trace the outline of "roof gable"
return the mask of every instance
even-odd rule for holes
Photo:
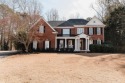
[[[85,25],[101,25],[106,26],[95,16]]]

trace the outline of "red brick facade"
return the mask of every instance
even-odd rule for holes
[[[38,44],[37,47],[38,45],[38,49],[40,49],[40,50],[44,48],[45,46],[44,45],[46,40],[49,40],[50,42],[50,48],[55,48],[55,40],[56,36],[55,32],[47,22],[44,21],[46,20],[40,19],[38,23],[34,24],[36,25],[31,29],[34,30],[35,34],[34,36],[34,40],[37,40]],[[39,33],[39,28],[41,25],[44,26],[44,33]]]

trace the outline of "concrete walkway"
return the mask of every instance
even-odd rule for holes
[[[16,50],[14,51],[0,51],[0,57],[6,56],[19,53],[22,51],[18,51]]]

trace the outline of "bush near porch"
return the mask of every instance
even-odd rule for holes
[[[112,53],[117,52],[117,50],[114,46],[108,45],[102,44],[104,45],[96,45],[98,44],[94,45],[96,44],[91,44],[90,47],[90,52],[92,52],[96,53],[94,52],[99,53]]]

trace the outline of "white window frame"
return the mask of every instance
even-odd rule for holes
[[[35,49],[36,51],[37,47],[37,43],[38,43],[35,39],[33,42],[33,49]]]
[[[93,28],[89,28],[89,35],[93,35]]]
[[[97,35],[101,35],[101,28],[99,27],[97,27]]]
[[[49,49],[50,45],[49,42],[51,41],[46,40],[45,43],[45,49]]]
[[[96,43],[101,45],[101,40],[99,38],[97,41],[98,42]]]
[[[84,28],[77,28],[77,34],[81,34],[84,33]]]
[[[70,29],[63,29],[63,35],[70,35]]]
[[[44,26],[40,26],[39,29],[39,33],[44,33]]]
[[[93,44],[93,40],[91,40],[90,39],[89,44]]]

